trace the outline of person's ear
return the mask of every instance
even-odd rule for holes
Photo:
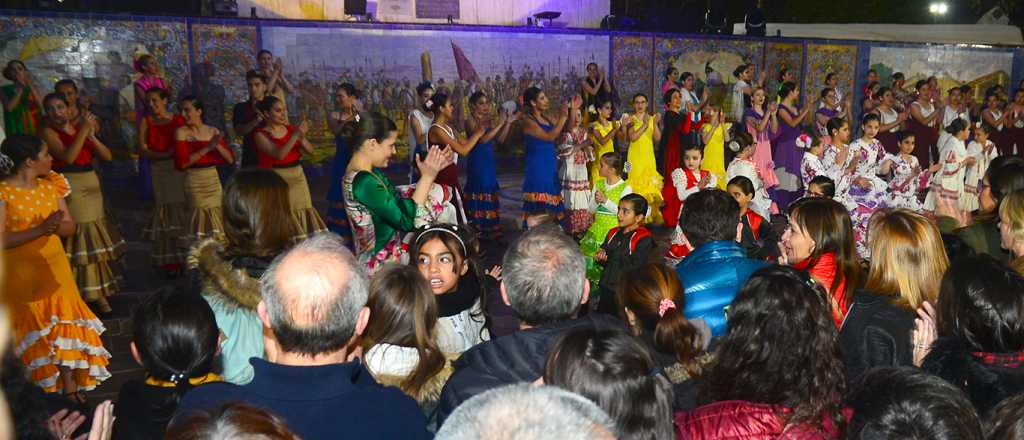
[[[467,261],[465,260],[464,259],[461,263],[461,267],[460,274],[459,272],[460,277],[465,275],[467,273],[469,269],[469,265]]]
[[[505,305],[511,306],[510,302],[507,295],[505,283],[502,281],[500,284],[499,288],[501,296],[502,299]]]
[[[264,301],[260,301],[257,306],[257,313],[260,320],[265,328],[271,328],[271,326],[265,302]]]
[[[134,341],[130,342],[130,351],[133,358],[138,365],[143,366],[143,363],[140,356],[136,345]]]
[[[585,304],[588,302],[589,298],[590,288],[590,284],[588,279],[584,279],[583,292],[580,305],[581,304]]]
[[[368,324],[370,317],[371,312],[369,308],[364,306],[364,307],[360,309],[357,319],[356,324],[354,331],[354,336],[361,336],[365,330]]]

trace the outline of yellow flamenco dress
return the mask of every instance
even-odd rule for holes
[[[649,205],[649,214],[646,219],[647,223],[662,223],[660,208],[663,202],[661,192],[663,184],[663,177],[658,173],[654,152],[654,142],[653,137],[655,125],[655,121],[651,120],[647,127],[635,141],[630,142],[627,155],[628,169],[627,184],[632,188],[633,192],[642,196],[646,199]],[[633,120],[633,130],[639,130],[643,125],[643,121]],[[654,118],[648,114],[647,118]]]
[[[604,144],[595,144],[595,160],[590,163],[590,178],[592,188],[600,178],[599,173],[601,159],[604,154],[614,152],[614,135]],[[603,137],[608,135],[608,133],[615,129],[616,122],[610,121],[603,125],[598,121],[594,121],[590,125],[593,129]]]
[[[16,247],[4,249],[4,265],[3,300],[11,310],[15,354],[26,365],[32,381],[48,392],[64,391],[57,367],[67,367],[80,391],[89,391],[111,376],[107,369],[111,355],[103,346],[99,335],[105,331],[102,324],[82,300],[70,267],[69,260],[58,235],[46,235]],[[59,210],[59,201],[70,193],[69,183],[61,174],[52,172],[38,180],[36,188],[20,188],[0,181],[0,201],[5,209],[5,230],[11,232],[23,231],[39,225],[51,214]]]

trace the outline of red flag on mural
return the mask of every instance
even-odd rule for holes
[[[475,69],[472,64],[466,56],[461,48],[452,41],[451,43],[458,73],[460,79],[472,83],[481,83],[480,79]]]

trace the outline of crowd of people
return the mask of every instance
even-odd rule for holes
[[[73,81],[61,80],[45,95],[21,61],[10,61],[2,74],[14,84],[1,87],[7,137],[0,146],[0,215],[3,219],[4,301],[14,334],[0,370],[19,438],[349,438],[862,439],[1024,439],[1024,158],[1024,90],[1009,101],[1000,87],[987,90],[982,104],[968,88],[940,92],[929,79],[906,91],[897,72],[885,88],[871,71],[864,91],[840,90],[833,73],[820,93],[805,99],[785,70],[771,92],[753,65],[738,66],[729,108],[696,88],[695,74],[668,70],[658,106],[641,93],[617,116],[610,81],[598,64],[588,65],[577,95],[555,107],[545,88],[527,81],[511,100],[477,87],[466,102],[428,81],[416,87],[416,107],[405,119],[406,134],[384,113],[362,108],[363,91],[350,82],[336,85],[333,108],[321,109],[337,145],[324,217],[315,209],[301,162],[312,151],[307,120],[293,125],[286,106],[293,87],[270,52],[260,51],[257,68],[244,75],[250,98],[233,108],[233,131],[243,139],[240,155],[205,118],[203,100],[189,95],[176,102],[152,55],[137,60],[138,150],[150,163],[154,200],[147,238],[153,242],[152,263],[168,277],[188,280],[148,295],[132,313],[130,353],[146,376],[123,383],[116,402],[98,405],[89,425],[83,413],[89,391],[111,376],[102,320],[118,287],[124,242],[106,211],[95,163],[113,159]],[[495,150],[508,143],[510,131],[520,133],[526,147],[522,231],[502,231]],[[388,166],[408,160],[411,184],[396,185]],[[412,145],[410,157],[395,157],[399,135]]]

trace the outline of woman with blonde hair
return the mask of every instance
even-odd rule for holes
[[[1018,190],[1011,193],[1004,198],[998,209],[1001,246],[1011,253],[1010,266],[1019,273],[1024,273],[1024,190]]]
[[[871,257],[868,276],[863,290],[858,292],[841,329],[840,338],[850,381],[854,384],[860,374],[873,367],[886,366],[911,366],[913,359],[911,333],[914,327],[915,311],[926,302],[935,304],[940,288],[940,283],[949,263],[938,228],[935,223],[922,215],[905,209],[880,210],[871,218],[869,230]]]

